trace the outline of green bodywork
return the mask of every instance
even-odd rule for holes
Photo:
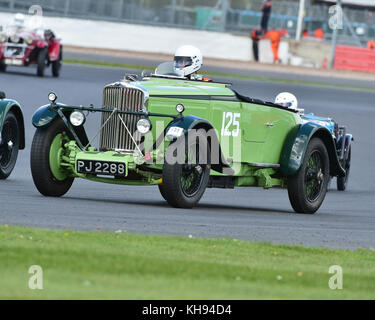
[[[338,161],[336,152],[335,143],[329,130],[315,123],[304,122],[298,113],[279,106],[257,100],[246,100],[228,87],[228,85],[219,83],[151,77],[142,81],[117,83],[119,86],[128,84],[143,91],[147,97],[145,104],[148,113],[147,117],[152,121],[152,130],[145,135],[151,137],[153,142],[159,139],[159,143],[143,154],[131,153],[124,154],[116,151],[100,151],[90,146],[84,150],[74,139],[57,137],[58,141],[52,144],[50,159],[52,171],[57,179],[71,176],[109,183],[135,185],[153,185],[161,182],[163,161],[147,161],[146,152],[154,160],[162,160],[166,149],[170,143],[163,135],[160,141],[160,130],[165,132],[172,126],[183,128],[185,133],[194,128],[215,129],[216,133],[210,143],[217,141],[220,147],[220,164],[212,165],[210,176],[215,177],[231,176],[234,186],[260,186],[266,188],[277,186],[285,187],[288,177],[297,173],[302,163],[307,146],[312,137],[319,136],[325,143],[330,156],[330,172],[332,176],[345,174]],[[76,166],[77,160],[94,160],[126,163],[127,172],[124,178],[101,177],[77,173]],[[53,103],[38,109],[32,119],[33,125],[38,128],[45,127],[60,117],[58,110],[66,115],[78,108]],[[176,104],[182,104],[186,107],[182,117],[176,110]],[[76,130],[66,122],[69,130]]]
[[[20,141],[19,149],[21,149],[21,150],[25,148],[25,135],[24,122],[22,110],[19,104],[19,103],[14,100],[10,99],[0,99],[0,133],[3,126],[4,121],[8,112],[13,112],[18,120]]]

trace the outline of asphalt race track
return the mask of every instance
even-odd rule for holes
[[[135,233],[177,235],[199,237],[222,237],[267,242],[354,249],[359,247],[375,248],[375,175],[374,170],[375,156],[375,91],[360,91],[291,84],[228,79],[238,91],[244,94],[271,101],[281,91],[292,91],[298,98],[301,106],[308,112],[329,116],[346,125],[355,138],[349,189],[345,192],[336,192],[336,182],[332,181],[330,190],[320,210],[314,215],[296,215],[290,206],[286,190],[277,189],[268,191],[258,188],[237,188],[233,190],[208,189],[198,206],[191,210],[173,209],[164,202],[157,187],[127,187],[76,180],[68,194],[61,198],[48,198],[41,196],[33,185],[29,164],[29,155],[34,129],[31,123],[31,117],[36,108],[47,103],[48,91],[56,91],[60,102],[77,105],[100,104],[103,85],[122,79],[126,70],[72,65],[65,65],[60,79],[52,78],[48,69],[48,76],[42,79],[36,77],[34,68],[25,69],[9,68],[8,72],[0,75],[0,90],[5,91],[8,97],[14,98],[20,102],[23,108],[26,125],[27,150],[20,152],[16,168],[8,180],[0,182],[0,224],[21,225],[55,229],[98,230],[123,231]],[[91,136],[96,133],[98,118],[93,117],[88,123],[88,131]]]

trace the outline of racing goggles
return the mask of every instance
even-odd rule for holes
[[[193,62],[191,58],[190,57],[182,56],[176,56],[174,59],[174,67],[177,68],[184,68],[192,65]]]

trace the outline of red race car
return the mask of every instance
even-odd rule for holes
[[[20,22],[8,27],[6,31],[0,34],[0,71],[5,73],[7,66],[22,66],[37,65],[37,75],[43,78],[44,74],[45,68],[51,65],[52,67],[52,75],[57,78],[60,74],[62,55],[62,46],[60,40],[55,37],[54,33],[50,30],[40,31],[42,30],[29,30],[25,28],[23,23],[21,20]]]

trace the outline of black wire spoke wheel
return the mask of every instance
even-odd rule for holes
[[[14,168],[16,163],[19,149],[19,144],[20,140],[18,123],[15,115],[10,111],[6,116],[1,132],[0,155],[0,179],[4,179],[8,177]]]
[[[186,163],[181,166],[181,187],[183,192],[187,197],[191,197],[195,195],[199,190],[202,183],[204,172],[204,165],[199,164],[199,147],[200,146],[196,145],[192,147],[194,148],[190,148],[186,156]]]
[[[313,202],[319,197],[322,191],[324,179],[323,171],[324,169],[322,165],[322,159],[321,155],[319,151],[315,151],[310,157],[307,164],[305,171],[305,190],[308,201]]]
[[[288,193],[291,204],[296,213],[314,214],[319,209],[326,195],[330,177],[329,166],[329,156],[326,148],[322,140],[318,138],[313,138],[309,143],[300,169],[297,174],[288,178]]]
[[[166,160],[164,164],[162,184],[158,186],[163,197],[171,206],[179,208],[193,208],[199,201],[204,193],[208,183],[210,171],[210,162],[209,158],[210,150],[206,140],[197,138],[195,141],[189,142],[189,146],[185,141],[181,143],[180,148],[184,148],[185,153],[182,159],[182,163],[169,164]],[[173,150],[176,145],[170,145],[169,147]]]

